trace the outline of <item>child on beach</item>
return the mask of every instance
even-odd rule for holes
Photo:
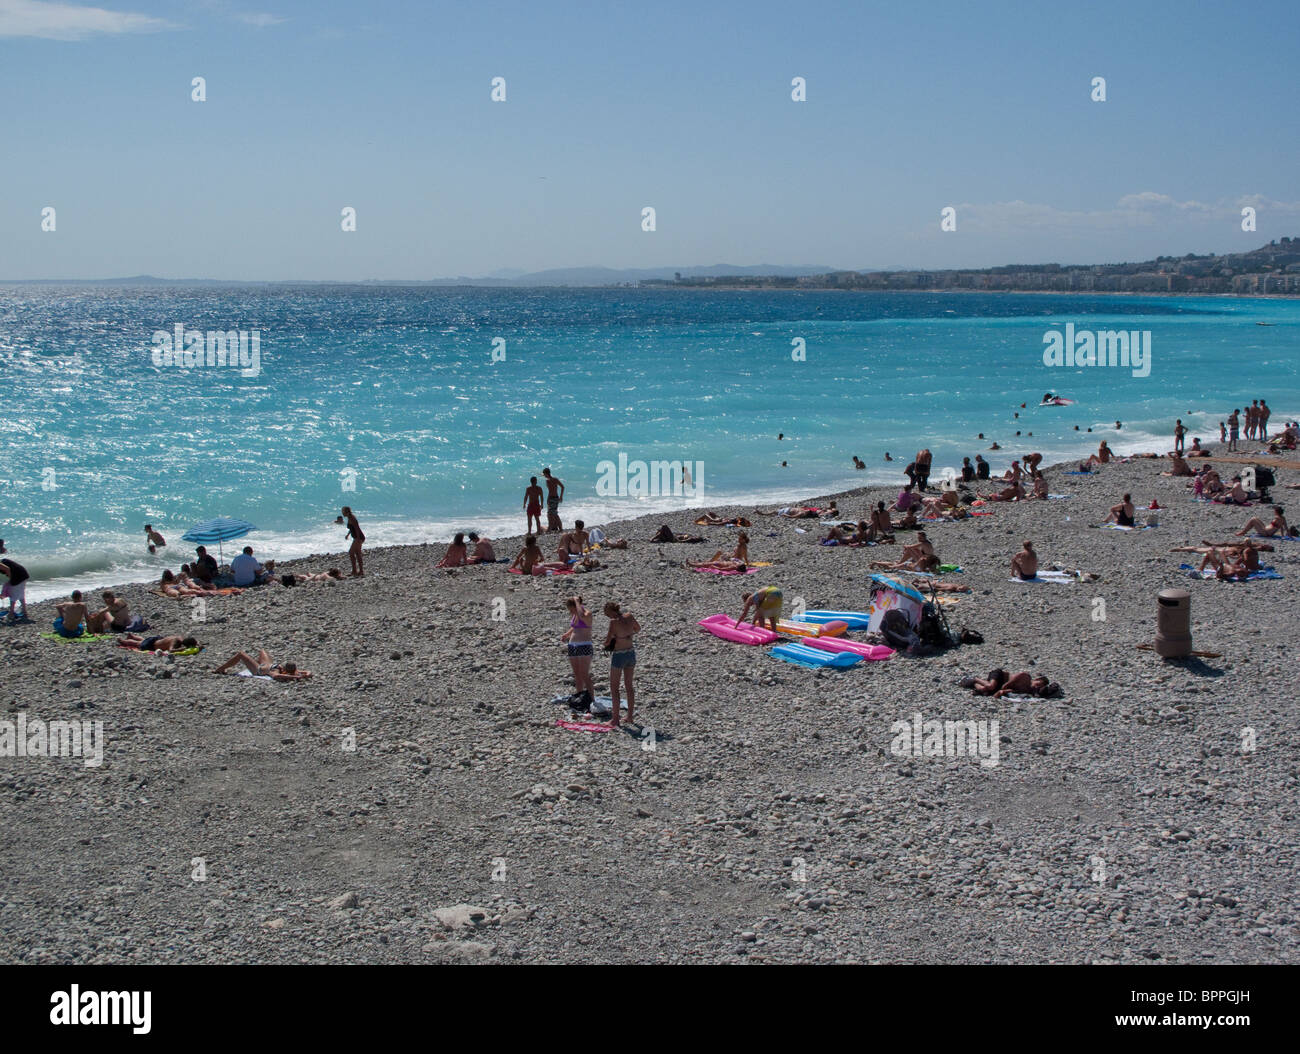
[[[617,727],[620,723],[621,704],[620,695],[620,678],[626,690],[629,724],[634,723],[634,707],[635,697],[633,679],[636,662],[634,635],[640,632],[641,626],[634,616],[622,610],[619,604],[612,602],[606,603],[603,610],[610,621],[603,648],[611,653],[610,686],[612,709],[610,724]]]
[[[351,567],[351,576],[356,577],[364,576],[362,550],[362,544],[365,540],[365,536],[354,513],[350,507],[344,506],[341,511],[348,530],[345,538],[351,537],[352,541],[348,551]]]
[[[573,675],[575,687],[574,694],[585,708],[590,706],[594,699],[591,671],[593,653],[591,613],[585,608],[581,595],[567,598],[565,603],[570,615],[569,629],[560,638],[567,646],[567,654]]]

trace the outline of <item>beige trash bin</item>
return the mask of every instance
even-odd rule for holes
[[[1159,593],[1157,599],[1157,629],[1155,641],[1155,651],[1164,658],[1181,658],[1189,656],[1192,650],[1192,642],[1190,630],[1190,593],[1177,589],[1166,589]]]

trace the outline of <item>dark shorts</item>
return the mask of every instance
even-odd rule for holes
[[[616,670],[632,668],[636,666],[636,653],[634,649],[613,652],[611,656],[611,669]]]
[[[581,642],[567,644],[568,655],[570,658],[581,657],[591,657],[594,653],[593,644],[590,642]]]
[[[547,508],[549,512],[556,512],[561,500],[558,496],[551,496],[547,498]]]

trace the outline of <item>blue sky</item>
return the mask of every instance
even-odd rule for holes
[[[412,279],[573,266],[640,267],[775,263],[853,268],[982,266],[1027,261],[1097,262],[1245,248],[1300,231],[1300,157],[1294,108],[1300,5],[1264,0],[1239,9],[1190,3],[978,4],[579,2],[404,3],[103,1],[106,7],[0,0],[0,278],[130,276],[269,279]],[[1258,232],[1240,230],[1242,204],[1258,208]],[[940,209],[957,208],[957,232],[939,231]],[[793,76],[807,78],[807,102],[790,101]],[[190,101],[192,77],[206,77],[207,102]],[[1092,77],[1106,77],[1107,102],[1090,101]],[[357,232],[340,231],[342,207],[357,209]],[[490,101],[492,77],[506,78],[507,102]],[[40,231],[43,207],[57,208],[57,231]],[[656,208],[657,231],[641,231],[641,208]]]

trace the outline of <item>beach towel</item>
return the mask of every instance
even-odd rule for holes
[[[1050,493],[1046,496],[1051,500],[1068,500],[1072,499],[1073,495],[1063,494],[1054,494]]]
[[[275,679],[267,675],[256,675],[246,668],[241,668],[233,672],[239,676],[247,678],[264,680],[268,681],[272,681]]]
[[[1139,531],[1149,529],[1154,529],[1159,525],[1154,525],[1148,524],[1140,526],[1125,526],[1114,523],[1103,523],[1098,525],[1100,528],[1105,529],[1125,531]]]
[[[561,575],[570,575],[574,573],[572,568],[566,569],[549,569],[545,571],[544,576]],[[508,573],[519,575],[523,574],[522,569],[513,568],[509,568]]]
[[[111,634],[105,635],[101,635],[85,633],[77,637],[68,638],[53,632],[41,633],[43,638],[67,644],[89,643],[116,639]]]
[[[698,567],[691,570],[701,573],[707,573],[719,575],[742,575],[740,571]],[[748,568],[743,574],[752,574],[757,573],[758,569],[757,565]]]
[[[1070,584],[1075,581],[1074,577],[1066,572],[1060,571],[1046,571],[1040,570],[1037,574],[1036,578],[1027,580],[1013,577],[1008,581],[1024,584],[1032,584],[1048,582],[1058,584]]]
[[[600,723],[561,719],[556,719],[555,725],[566,730],[597,733],[613,731],[613,727],[609,725]]]
[[[204,599],[211,596],[224,596],[239,595],[243,590],[231,587],[215,589],[212,593],[207,594]],[[176,600],[191,600],[196,598],[189,596],[172,596],[156,589],[148,591],[154,595]]]
[[[1247,576],[1247,581],[1258,580],[1282,580],[1284,576],[1279,573],[1271,566],[1261,566],[1261,568]],[[1217,573],[1215,569],[1209,568],[1202,570],[1195,568],[1189,564],[1179,564],[1180,569],[1188,572],[1191,577],[1203,579],[1216,579]],[[1234,578],[1223,580],[1233,582],[1241,580]]]

